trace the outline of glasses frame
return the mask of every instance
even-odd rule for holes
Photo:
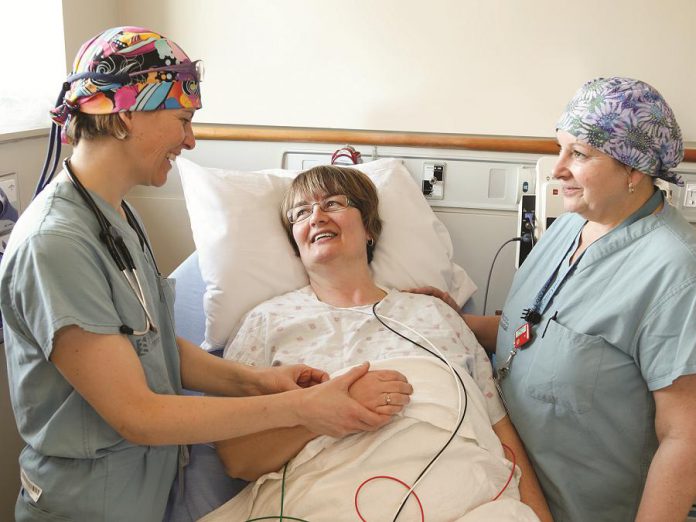
[[[314,207],[318,205],[322,212],[327,213],[332,213],[344,211],[351,207],[355,208],[355,206],[347,195],[343,194],[333,194],[325,197],[320,200],[305,204],[294,206],[287,211],[286,217],[291,225],[294,225],[306,221],[311,216],[314,211]],[[345,198],[345,205],[340,208],[323,208],[327,201],[337,197]],[[302,217],[298,219],[292,220],[293,213],[299,209],[307,209],[310,211]]]

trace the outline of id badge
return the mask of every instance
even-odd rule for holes
[[[522,349],[532,338],[531,329],[529,322],[526,322],[520,327],[515,331],[514,347],[518,349]]]

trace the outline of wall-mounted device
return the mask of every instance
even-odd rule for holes
[[[442,162],[426,162],[423,164],[422,177],[422,192],[427,199],[444,199],[444,187],[445,179],[446,163]]]
[[[518,226],[517,235],[521,238],[529,238],[522,241],[517,241],[517,248],[515,260],[515,268],[519,268],[530,252],[536,241],[534,233],[536,220],[535,210],[536,196],[533,194],[523,194],[521,197],[518,214]]]
[[[553,178],[552,174],[552,170],[557,160],[556,156],[544,156],[537,161],[536,206],[535,240],[538,240],[556,218],[564,212],[562,189],[561,182]]]
[[[544,156],[539,159],[536,166],[535,195],[522,195],[518,212],[518,236],[526,239],[517,243],[516,267],[520,266],[540,237],[559,215],[564,212],[562,190],[561,183],[552,177],[552,169],[558,159],[554,156]]]

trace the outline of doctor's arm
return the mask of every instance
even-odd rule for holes
[[[251,435],[217,442],[216,449],[228,475],[232,477],[252,481],[266,473],[278,470],[287,462],[301,451],[307,443],[320,435],[300,426],[291,428],[281,428]],[[414,390],[401,373],[389,370],[371,371],[360,378],[350,387],[349,392],[352,397],[367,408],[385,417],[387,421],[394,415],[400,412],[409,401],[409,396]],[[391,402],[389,406],[385,404],[386,393],[390,394]]]
[[[301,387],[305,388],[328,380],[327,373],[302,364],[271,368],[259,368],[224,359],[211,354],[185,339],[177,336],[177,344],[179,348],[182,384],[184,388],[220,396],[249,396],[281,392]]]
[[[636,520],[637,522],[656,521],[684,521],[696,496],[696,375],[687,375],[679,378],[668,387],[657,390],[653,394],[656,408],[655,427],[659,445],[649,469],[647,479]]]
[[[532,509],[542,522],[549,522],[553,520],[552,516],[528,455],[521,440],[508,416],[506,416],[493,426],[494,431],[502,443],[510,448],[515,456],[516,465],[521,469],[521,476],[519,486],[521,501],[526,504]],[[506,449],[506,458],[511,461],[512,457]]]
[[[352,383],[368,371],[370,365],[364,364],[335,379],[306,389],[298,389],[275,395],[239,398],[221,397],[190,397],[155,393],[150,389],[140,360],[128,339],[122,335],[94,334],[75,326],[66,326],[56,333],[50,359],[69,384],[89,403],[104,420],[124,438],[136,444],[147,445],[188,444],[221,440],[280,427],[306,426],[310,430],[334,436],[341,436],[358,431],[377,429],[386,422],[383,416],[369,410],[350,397],[348,391]]]

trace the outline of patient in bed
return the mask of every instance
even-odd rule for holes
[[[236,336],[225,350],[224,357],[260,367],[304,362],[336,374],[368,359],[372,369],[398,370],[415,388],[407,407],[389,424],[378,431],[351,435],[342,439],[320,436],[301,427],[275,430],[218,443],[218,452],[230,476],[253,480],[243,492],[202,520],[241,520],[278,515],[314,521],[367,520],[393,520],[401,506],[400,520],[488,520],[550,520],[548,509],[522,445],[497,394],[488,357],[460,316],[438,298],[381,288],[374,283],[369,266],[381,230],[376,190],[367,176],[352,168],[319,166],[297,176],[285,197],[281,214],[287,233],[309,276],[309,286],[264,302],[247,314]],[[387,414],[409,402],[402,383],[394,379],[392,388],[367,406]],[[356,384],[349,392],[359,400],[365,401],[362,390],[367,383]],[[419,481],[419,477],[444,446],[442,453]],[[366,379],[379,379],[389,375],[373,372]],[[417,482],[414,492],[403,505],[409,487]]]

